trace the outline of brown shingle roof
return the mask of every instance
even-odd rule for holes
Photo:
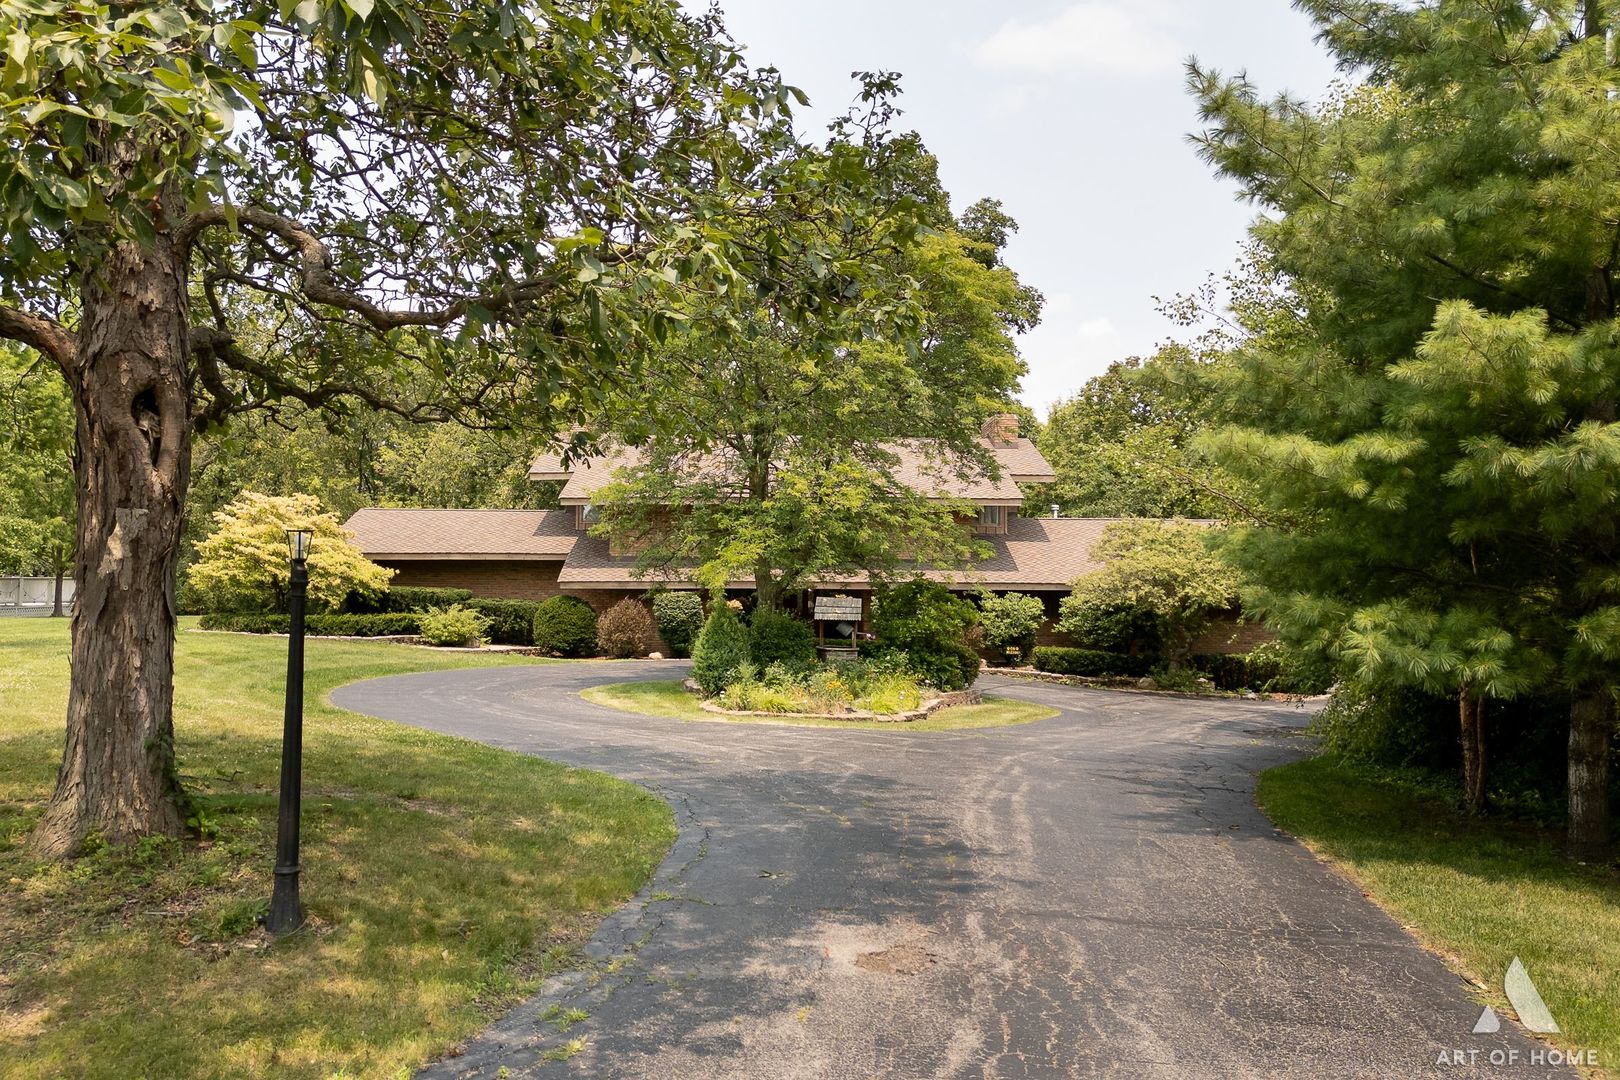
[[[928,570],[924,575],[962,589],[978,588],[1055,590],[1066,589],[1077,578],[1101,566],[1092,553],[1107,527],[1123,518],[1030,518],[1014,515],[1009,522],[1007,534],[979,538],[987,542],[993,553],[985,560],[952,571]],[[594,537],[582,537],[563,565],[559,577],[559,585],[581,587],[638,587],[658,582],[690,584],[690,580],[680,576],[639,578],[634,574],[635,556],[611,556],[606,540]],[[835,577],[822,585],[860,586],[870,583],[866,574]],[[751,587],[751,581],[738,581],[732,587]]]
[[[1092,552],[1108,526],[1122,519],[1104,518],[1033,518],[1016,515],[1009,520],[1006,534],[979,537],[993,549],[989,558],[953,571],[931,571],[929,577],[971,587],[981,584],[995,588],[1065,588],[1077,578],[1102,566]]]
[[[985,474],[960,476],[955,462],[948,456],[932,451],[930,444],[919,439],[892,443],[886,447],[898,460],[892,471],[895,481],[936,498],[958,498],[975,502],[1016,506],[1023,501],[1018,482],[1049,482],[1054,478],[1043,456],[1029,439],[1018,439],[1010,445],[996,446],[992,450],[1002,473],[995,481]],[[565,469],[558,454],[541,455],[532,463],[529,475],[534,481],[569,477],[558,498],[565,506],[588,502],[609,483],[618,469],[635,465],[643,459],[638,449],[621,447],[602,456]]]
[[[1018,438],[1010,445],[997,445],[992,448],[1003,475],[1019,483],[1055,483],[1056,477],[1050,465],[1032,441],[1026,438]]]
[[[523,559],[563,559],[579,540],[573,509],[533,510],[366,508],[357,511],[345,524],[354,534],[356,542],[367,558],[460,558],[503,557]]]

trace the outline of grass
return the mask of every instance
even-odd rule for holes
[[[695,696],[684,688],[680,680],[651,680],[647,681],[606,684],[581,690],[581,697],[593,703],[629,712],[683,720],[729,723],[750,723],[894,731],[943,731],[1010,726],[1049,718],[1058,715],[1058,710],[1039,704],[1012,699],[988,698],[981,704],[957,706],[942,709],[921,720],[905,723],[875,720],[847,720],[801,717],[725,716],[701,709]]]
[[[70,864],[41,864],[27,852],[26,837],[48,798],[60,753],[68,667],[66,620],[0,619],[0,1078],[54,1077],[402,1077],[478,1029],[553,971],[571,964],[601,915],[636,892],[676,835],[668,808],[642,789],[609,777],[345,712],[324,703],[330,689],[356,679],[404,672],[536,662],[525,658],[448,654],[391,644],[312,641],[308,643],[302,866],[309,928],[272,944],[253,925],[271,889],[285,639],[181,632],[178,643],[176,729],[179,769],[197,800],[204,839],[144,842],[131,851],[96,851]]]
[[[1485,987],[1484,1000],[1511,1016],[1501,987],[1512,958],[1520,957],[1562,1030],[1553,1041],[1566,1049],[1592,1049],[1610,1070],[1620,1058],[1620,877],[1611,869],[1579,865],[1563,858],[1559,835],[1490,818],[1470,819],[1430,792],[1325,756],[1270,769],[1260,777],[1256,797],[1276,823],[1342,868],[1369,895],[1460,972]]]

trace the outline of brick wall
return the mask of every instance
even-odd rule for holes
[[[399,586],[451,588],[465,588],[482,597],[543,600],[558,595],[563,591],[557,583],[562,560],[550,561],[403,560],[385,564],[398,571],[391,584]]]
[[[1194,654],[1241,654],[1249,652],[1259,646],[1275,640],[1275,635],[1258,622],[1240,622],[1235,614],[1229,614],[1215,620],[1206,631],[1193,640],[1190,651]]]
[[[565,594],[585,600],[599,615],[625,597],[640,598],[646,589],[577,589],[560,587],[557,580],[562,563],[558,561],[409,560],[383,564],[399,570],[391,584],[401,586],[469,589],[477,597],[541,600]],[[669,656],[668,646],[656,632],[645,644],[647,651],[659,651]]]

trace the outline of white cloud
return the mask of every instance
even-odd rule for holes
[[[1176,21],[1170,9],[1152,0],[1080,0],[1041,20],[1010,19],[979,44],[973,56],[980,67],[1019,73],[1057,74],[1080,71],[1118,75],[1151,75],[1174,69],[1186,52],[1171,30]]]
[[[1107,316],[1081,321],[1076,328],[1076,335],[1083,339],[1090,340],[1114,338],[1118,338],[1118,331]]]

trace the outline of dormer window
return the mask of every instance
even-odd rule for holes
[[[1001,533],[1006,531],[1007,508],[999,506],[980,506],[978,516],[977,531],[981,533]]]
[[[599,509],[591,502],[576,506],[577,527],[580,531],[584,531],[599,521]]]

